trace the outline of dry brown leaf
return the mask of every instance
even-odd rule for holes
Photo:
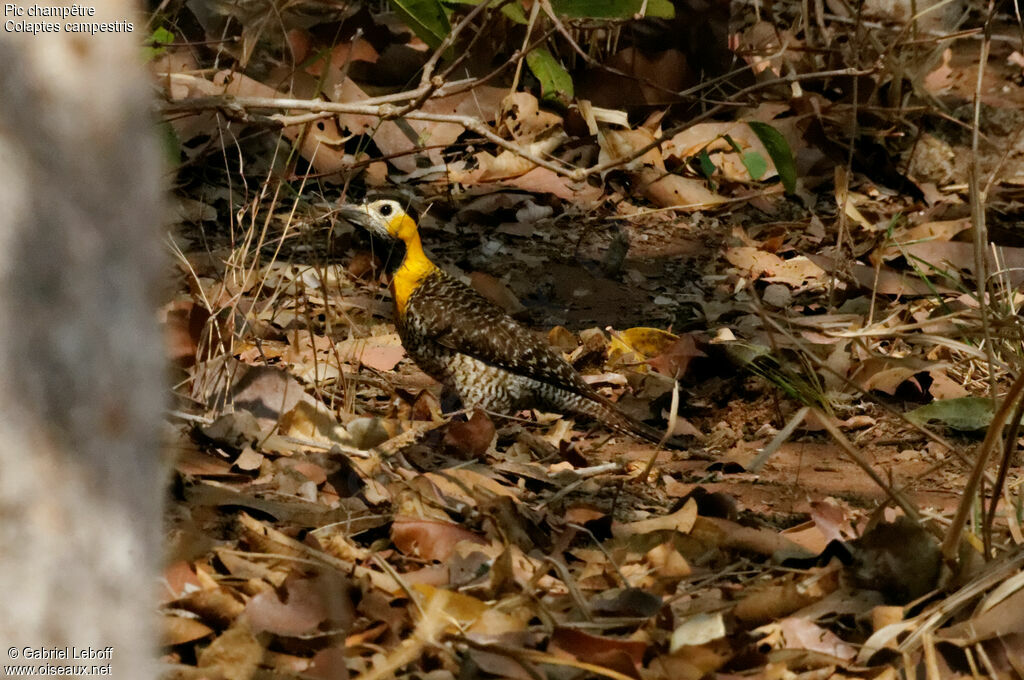
[[[831,538],[825,536],[817,525],[813,522],[805,522],[783,530],[780,534],[789,540],[800,546],[810,553],[817,554],[822,553],[829,542]]]
[[[256,452],[251,446],[246,446],[239,455],[234,462],[234,466],[244,471],[252,471],[259,470],[264,460],[264,456],[260,453]]]
[[[899,387],[919,374],[928,373],[932,370],[945,370],[948,366],[943,363],[938,364],[911,357],[906,359],[886,358],[872,358],[856,363],[855,374],[851,377],[864,391],[877,390],[893,396]],[[915,380],[913,384],[919,392],[922,388]]]
[[[660,673],[657,677],[666,680],[701,680],[722,667],[734,656],[734,652],[727,640],[718,640],[704,645],[684,646],[676,654],[662,655],[654,659],[649,666],[651,670]]]
[[[197,664],[198,668],[216,669],[225,680],[249,680],[254,677],[264,653],[263,647],[253,634],[245,618],[237,618],[231,627],[200,652]]]
[[[269,632],[283,636],[304,636],[320,630],[333,630],[344,629],[351,625],[353,614],[351,601],[348,595],[348,585],[340,575],[330,572],[330,576],[325,574],[316,578],[304,578],[288,577],[282,589],[282,597],[272,590],[261,592],[251,599],[246,606],[246,615],[253,632]]]
[[[171,599],[177,599],[186,595],[191,592],[195,592],[201,589],[199,580],[191,564],[185,560],[178,560],[166,566],[164,570],[164,577],[162,582],[166,589],[166,596]]]
[[[357,61],[376,63],[379,58],[379,54],[369,41],[362,37],[358,37],[352,41],[338,43],[330,51],[329,61],[322,58],[311,60],[305,68],[306,72],[323,80],[321,85],[323,92],[334,94],[335,101],[346,101],[338,96],[338,90],[352,62]],[[295,62],[300,63],[305,60],[296,57]]]
[[[672,633],[670,644],[670,652],[675,653],[684,648],[690,648],[706,644],[721,639],[727,635],[727,628],[723,612],[702,612],[687,617],[679,621]]]
[[[697,539],[724,549],[744,550],[767,556],[771,556],[777,552],[783,552],[789,556],[811,557],[814,553],[809,553],[784,537],[770,530],[743,526],[736,522],[720,518],[698,516],[695,520],[690,535]]]
[[[345,340],[337,343],[335,347],[339,360],[363,365],[379,371],[390,371],[405,357],[405,351],[397,334],[388,334],[365,338]]]
[[[231,624],[245,609],[245,605],[228,589],[221,587],[211,587],[190,594],[176,602],[177,607],[196,614],[202,619],[218,628],[224,628]]]
[[[476,459],[482,457],[488,450],[497,433],[494,424],[484,411],[475,408],[469,421],[457,421],[450,423],[444,437],[443,443],[446,448],[453,450],[462,457],[468,459]]]
[[[457,544],[463,540],[483,545],[487,543],[485,539],[453,523],[405,516],[396,516],[391,528],[391,538],[396,547],[405,554],[427,560],[444,561],[452,555]]]
[[[166,646],[173,646],[195,641],[205,637],[213,633],[213,629],[195,619],[178,616],[162,616],[161,620],[162,634],[162,644]]]
[[[338,128],[334,118],[322,118],[315,123],[288,126],[281,129],[281,134],[291,141],[301,140],[300,154],[320,173],[329,174],[349,170],[354,159],[345,153],[344,145],[347,139]],[[235,71],[222,71],[214,76],[212,83],[220,89],[220,93],[237,97],[281,98],[291,96]]]
[[[629,677],[640,678],[638,670],[641,665],[648,646],[646,642],[594,635],[580,630],[559,625],[554,631],[548,646],[548,651],[555,654],[562,653],[583,661],[614,670]]]
[[[661,153],[655,148],[646,152],[639,158],[628,163],[625,167],[636,175],[637,184],[645,197],[659,207],[676,207],[694,209],[709,207],[724,202],[726,198],[708,189],[704,181],[668,173]],[[655,140],[655,135],[646,129],[624,130],[607,129],[599,137],[601,152],[600,163],[630,157],[637,151]]]
[[[280,417],[279,432],[286,436],[305,439],[311,439],[318,442],[329,443],[351,444],[351,438],[340,423],[334,413],[322,404],[311,405],[304,401]]]
[[[535,96],[527,92],[519,92],[508,95],[501,103],[500,123],[519,144],[529,143],[561,127],[562,119],[559,115],[540,109],[539,102]]]
[[[452,627],[456,625],[463,627],[465,631],[488,636],[497,636],[507,633],[518,632],[524,629],[524,622],[489,605],[483,601],[468,595],[437,588],[423,584],[417,584],[412,588],[424,599],[420,606],[425,610],[435,610],[442,614],[442,619]]]
[[[751,279],[763,278],[767,281],[786,284],[794,288],[800,288],[809,283],[823,281],[826,273],[812,258],[798,256],[785,260],[773,253],[747,246],[728,248],[725,253],[725,258]]]
[[[501,308],[510,315],[515,315],[525,310],[525,308],[510,288],[499,279],[483,272],[475,271],[470,274],[470,282],[474,290],[482,296]]]
[[[627,524],[613,524],[612,530],[615,537],[625,537],[649,533],[656,531],[671,530],[686,534],[690,533],[697,519],[697,505],[695,499],[690,499],[680,510],[669,515],[634,522]]]
[[[834,569],[821,573],[814,573],[791,579],[784,583],[774,583],[765,587],[753,588],[742,596],[733,611],[737,619],[747,624],[765,624],[782,618],[822,599],[838,587],[838,572]]]
[[[857,654],[857,648],[844,642],[833,633],[806,619],[794,617],[786,617],[751,631],[765,636],[758,643],[774,649],[797,649],[813,651],[828,655],[844,661],[851,661]]]
[[[418,169],[417,156],[427,156],[432,166],[441,166],[444,161],[442,150],[457,140],[466,131],[461,125],[454,123],[404,119],[402,126],[393,121],[380,122],[378,118],[371,116],[342,115],[337,117],[344,127],[356,134],[372,134],[374,143],[389,162],[403,172],[410,173]],[[421,108],[422,112],[449,115],[471,116],[485,122],[494,120],[507,93],[506,89],[482,85],[459,94],[427,100]],[[357,103],[370,98],[356,83],[347,78],[338,90],[338,101]],[[412,141],[406,133],[407,128],[418,137]]]
[[[683,161],[697,155],[704,149],[711,155],[717,169],[726,180],[737,182],[752,182],[750,175],[739,155],[724,137],[727,135],[746,152],[757,152],[766,161],[767,171],[759,180],[770,179],[778,174],[770,154],[748,124],[744,121],[728,122],[702,123],[687,128],[670,139],[662,147],[662,152],[665,158],[673,157],[679,161]],[[798,147],[791,146],[795,153]],[[773,123],[777,130],[779,124]],[[787,138],[787,142],[795,141]],[[714,152],[725,152],[720,154]]]
[[[478,503],[478,497],[473,495],[473,491],[479,491],[488,496],[500,496],[517,499],[516,491],[484,473],[488,471],[488,467],[459,467],[436,472],[429,472],[422,475],[421,479],[430,484],[431,488],[427,489],[422,486],[416,486],[424,495],[435,496],[443,503],[457,502],[472,505]]]
[[[315,654],[304,674],[305,675],[316,680],[348,680],[350,676],[346,661],[348,657],[346,647],[339,645],[320,650]]]
[[[686,374],[689,364],[694,358],[708,356],[698,349],[693,334],[682,334],[674,343],[652,358],[648,360],[648,364],[658,372],[678,380]]]
[[[190,301],[179,301],[169,305],[165,312],[164,340],[168,356],[174,362],[184,367],[188,367],[194,365],[205,327],[210,317],[209,311],[202,307]]]

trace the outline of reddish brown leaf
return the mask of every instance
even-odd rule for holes
[[[449,424],[443,442],[445,447],[453,450],[463,457],[469,459],[481,458],[488,450],[495,436],[496,430],[494,425],[486,413],[479,409],[474,409],[473,413],[468,421],[460,422],[456,421]]]
[[[553,633],[548,650],[554,652],[561,651],[579,660],[612,669],[634,678],[640,678],[638,671],[648,646],[645,642],[593,635],[573,628],[557,627]]]
[[[448,522],[408,517],[396,517],[392,525],[391,538],[397,548],[405,554],[419,557],[423,559],[444,561],[450,557],[457,543],[464,540],[486,545],[486,540],[457,525]]]

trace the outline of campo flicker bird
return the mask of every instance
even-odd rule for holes
[[[589,416],[613,430],[656,443],[662,440],[661,432],[624,414],[583,380],[579,373],[554,349],[468,286],[445,273],[428,258],[423,249],[417,223],[399,200],[384,198],[341,208],[341,217],[368,230],[374,238],[397,250],[388,258],[397,329],[406,352],[421,369],[435,379],[454,389],[465,407],[480,407],[489,412],[509,413],[519,409],[530,408]],[[669,446],[680,446],[675,440],[668,441]]]

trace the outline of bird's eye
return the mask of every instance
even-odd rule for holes
[[[393,211],[393,207],[389,204],[386,204],[381,207],[379,211],[382,216],[387,217],[391,215]]]

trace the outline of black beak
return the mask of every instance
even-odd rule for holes
[[[357,206],[343,206],[339,209],[338,213],[341,218],[357,226],[367,229],[371,229],[370,217],[364,208]]]

